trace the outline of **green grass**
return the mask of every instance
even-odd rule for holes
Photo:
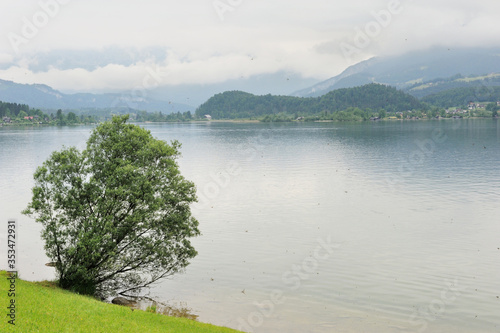
[[[16,281],[16,313],[15,328],[8,323],[7,310],[10,300],[8,296],[9,284],[6,271],[0,271],[0,303],[1,313],[0,332],[25,332],[29,333],[42,332],[83,332],[87,333],[96,332],[196,332],[239,332],[235,330],[202,323],[187,319],[171,317],[144,311],[136,310],[121,306],[104,303],[90,297],[78,295],[59,288],[52,282],[29,282],[18,279]]]

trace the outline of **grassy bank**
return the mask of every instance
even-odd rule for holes
[[[15,327],[8,323],[9,318],[7,315],[11,297],[7,296],[11,285],[6,271],[0,271],[0,303],[1,313],[0,332],[118,332],[202,332],[206,333],[217,332],[229,333],[239,331],[197,322],[189,319],[170,317],[138,310],[133,311],[126,307],[101,302],[92,298],[75,294],[61,289],[48,282],[29,282],[18,279],[15,282]]]

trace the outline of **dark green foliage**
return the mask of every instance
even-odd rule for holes
[[[497,104],[499,103],[490,103],[486,105],[486,110],[492,112],[492,116],[495,117],[498,115],[498,111],[500,110],[500,105]]]
[[[457,88],[445,91],[422,98],[422,101],[436,106],[445,108],[450,107],[465,107],[470,102],[485,102],[500,101],[500,87],[478,86],[480,87],[475,87]]]
[[[12,103],[5,103],[0,101],[0,120],[2,122],[4,117],[10,118],[12,123],[25,124],[33,124],[37,123],[44,124],[53,124],[62,125],[82,123],[95,123],[96,121],[92,116],[86,115],[77,116],[74,112],[69,112],[66,116],[60,108],[57,112],[56,115],[45,113],[39,109],[30,108],[28,105]],[[25,119],[25,117],[30,117],[29,119]]]
[[[465,77],[459,74],[452,77],[443,79],[436,79],[416,84],[405,89],[406,92],[418,98],[423,98],[427,96],[436,94],[458,88],[480,89],[482,87],[496,87],[500,86],[500,77],[496,76],[487,77],[483,75],[480,79],[476,76]]]
[[[190,111],[184,112],[183,113],[179,112],[167,114],[160,112],[151,112],[141,111],[136,114],[135,120],[141,122],[145,121],[156,122],[184,122],[192,120],[193,118]]]
[[[34,173],[35,182],[32,199],[24,213],[32,216],[43,225],[42,235],[48,257],[55,262],[61,287],[81,293],[98,296],[105,296],[122,292],[138,292],[144,287],[162,278],[182,270],[196,254],[188,239],[199,234],[197,221],[191,216],[190,203],[196,201],[195,186],[181,176],[175,159],[179,157],[180,144],[174,140],[171,145],[153,138],[150,132],[136,125],[126,124],[128,116],[115,116],[111,121],[103,123],[96,127],[88,140],[86,149],[80,152],[75,148],[65,148],[52,154]]]
[[[421,109],[428,108],[415,98],[393,87],[379,84],[368,84],[368,85],[352,88],[338,89],[320,97],[321,101],[321,105],[323,105],[325,110],[334,111],[346,110],[350,107],[356,107],[362,109],[374,109],[376,110],[383,109],[389,112],[400,112],[408,110]]]
[[[28,105],[13,103],[5,103],[0,101],[0,117],[6,117],[4,116],[10,117],[14,117],[18,116],[21,111],[23,111],[28,112],[30,109]]]
[[[271,116],[279,114],[309,116],[318,115],[322,112],[333,113],[351,108],[368,109],[384,109],[388,112],[393,112],[428,108],[413,97],[392,87],[379,84],[369,84],[364,86],[352,88],[338,89],[320,97],[312,98],[306,98],[286,96],[275,96],[269,95],[259,96],[239,91],[224,92],[216,95],[200,106],[196,111],[196,116],[202,118],[206,113],[216,119],[253,118],[267,116]]]
[[[294,116],[286,114],[287,113],[279,113],[277,114],[264,116],[261,120],[263,122],[290,122],[296,119]]]
[[[69,112],[67,116],[67,119],[68,123],[77,123],[78,121],[78,119],[75,113],[71,112]]]

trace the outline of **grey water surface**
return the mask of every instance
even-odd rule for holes
[[[181,172],[197,185],[199,202],[193,206],[193,213],[199,221],[202,236],[192,240],[199,253],[185,272],[162,282],[150,290],[150,297],[188,307],[204,322],[255,332],[500,332],[500,123],[494,119],[473,120],[397,121],[361,123],[288,123],[284,124],[232,123],[145,124],[155,137],[169,141],[175,139],[182,143]],[[33,172],[51,153],[65,145],[83,149],[92,127],[0,127],[0,221],[17,218],[20,277],[29,280],[55,279],[54,270],[44,265],[47,261],[39,234],[40,226],[20,213],[30,199]],[[0,242],[5,245],[6,223],[0,223]],[[6,258],[6,246],[1,246],[0,258]],[[6,259],[0,261],[0,268],[6,269]]]

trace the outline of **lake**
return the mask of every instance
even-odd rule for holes
[[[288,123],[280,124],[211,122],[180,124],[145,124],[155,137],[169,141],[175,139],[182,143],[180,165],[183,174],[197,185],[199,202],[193,206],[193,214],[199,221],[202,235],[192,240],[199,254],[185,271],[151,288],[150,296],[175,305],[190,308],[200,321],[256,332],[500,332],[500,123],[494,119],[473,120],[394,121],[355,123]],[[83,149],[92,127],[82,127],[0,128],[0,221],[17,218],[20,277],[29,280],[54,279],[54,268],[47,267],[38,223],[20,214],[30,198],[33,172],[51,153],[65,145]],[[5,244],[6,222],[1,230],[0,241]],[[6,248],[1,246],[0,258],[6,258]],[[1,268],[6,269],[6,259],[1,259]]]

